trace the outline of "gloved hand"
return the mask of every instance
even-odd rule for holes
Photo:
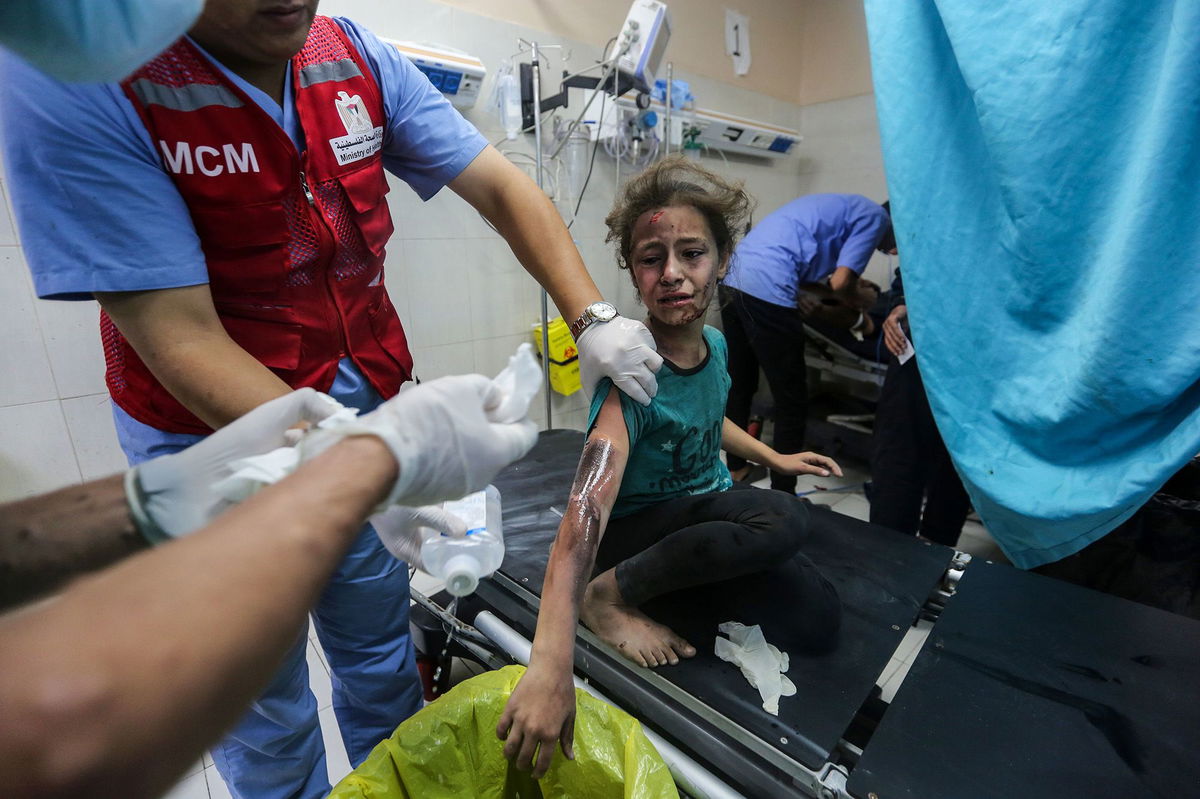
[[[576,343],[579,353],[581,383],[586,396],[590,400],[601,377],[608,376],[619,389],[641,404],[648,405],[657,391],[656,372],[662,367],[663,359],[656,351],[656,346],[650,331],[640,322],[618,316],[606,322],[596,322],[587,327],[580,335]]]
[[[527,417],[528,397],[517,421],[499,422],[501,412],[511,419],[513,410],[505,392],[490,379],[478,374],[439,378],[406,390],[366,415],[326,429],[315,430],[299,444],[305,461],[347,435],[377,435],[389,446],[399,465],[399,478],[381,508],[394,504],[424,505],[447,499],[455,499],[484,488],[501,469],[526,454],[537,440],[537,428]]]
[[[298,432],[289,429],[302,422],[317,423],[344,407],[334,399],[311,388],[304,388],[267,402],[185,450],[144,462],[127,473],[125,483],[127,497],[136,526],[145,538],[154,544],[190,533],[206,524],[230,504],[212,486],[231,473],[230,463],[251,456],[260,455],[293,443]]]
[[[396,558],[420,569],[425,570],[421,556],[421,547],[427,527],[452,537],[461,538],[466,535],[466,523],[458,516],[438,506],[425,506],[415,507],[395,505],[385,511],[374,516],[369,520],[386,549]]]

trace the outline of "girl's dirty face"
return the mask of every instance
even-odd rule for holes
[[[671,206],[645,212],[635,222],[629,259],[634,281],[643,303],[652,317],[663,324],[672,326],[685,325],[703,317],[715,294],[717,282],[724,274],[725,268],[706,220],[698,210],[690,206]]]

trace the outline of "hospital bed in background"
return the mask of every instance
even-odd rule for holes
[[[699,653],[675,667],[637,668],[582,628],[576,643],[576,674],[651,730],[686,795],[887,799],[1196,796],[1200,785],[1200,622],[989,562],[812,506],[813,535],[805,550],[839,590],[844,607],[840,644],[829,654],[804,657],[791,646],[790,618],[800,610],[776,605],[774,588],[765,581],[751,593],[727,596],[718,584],[657,598],[645,610],[693,642]],[[548,551],[561,518],[583,441],[581,432],[543,432],[535,449],[494,481],[503,496],[506,555],[502,568],[448,614],[443,607],[449,595],[419,598],[424,608],[414,610],[414,638],[426,654],[439,652],[446,628],[457,630],[449,651],[495,666],[510,663],[533,634]],[[792,654],[789,675],[799,692],[782,700],[778,718],[762,710],[760,697],[735,667],[712,654],[718,624],[730,620],[762,625],[767,640]],[[921,616],[933,622],[931,632],[890,704],[879,698],[883,673],[906,632]]]
[[[809,394],[808,420],[805,433],[807,446],[834,457],[849,456],[867,463],[871,457],[875,407],[887,369],[887,361],[890,355],[882,343],[879,333],[859,343],[848,331],[810,322],[804,324],[806,364],[809,370]]]
[[[882,344],[878,333],[862,342],[857,341],[846,331],[810,323],[805,323],[806,350],[805,355],[807,365],[824,373],[875,387],[873,394],[877,394],[878,387],[882,386],[890,354]]]

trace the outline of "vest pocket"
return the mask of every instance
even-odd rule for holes
[[[385,196],[389,189],[380,158],[376,158],[367,166],[342,176],[338,179],[355,213],[365,243],[374,255],[382,254],[394,229]]]
[[[215,296],[237,296],[276,291],[282,288],[288,267],[288,243],[291,238],[282,202],[272,202],[240,206],[192,207],[191,214],[206,257],[211,285]]]
[[[303,331],[302,325],[291,320],[293,311],[289,308],[265,308],[252,310],[251,306],[231,308],[227,305],[218,303],[217,308],[221,322],[232,339],[257,360],[269,368],[290,372],[296,370],[300,365]],[[263,317],[270,314],[279,315],[274,319]],[[256,313],[261,309],[263,316],[245,314]]]
[[[383,352],[392,360],[400,372],[400,382],[408,380],[412,373],[412,357],[408,347],[403,327],[384,285],[368,289],[379,293],[373,298],[367,310],[371,331]]]

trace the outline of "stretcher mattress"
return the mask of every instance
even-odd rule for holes
[[[937,544],[916,545],[911,538],[839,514],[819,506],[811,506],[812,535],[804,550],[839,591],[844,606],[840,645],[831,653],[812,657],[797,653],[789,640],[790,619],[803,609],[782,607],[772,600],[777,591],[765,580],[754,591],[733,596],[720,590],[720,583],[661,597],[643,607],[652,617],[672,627],[697,647],[698,655],[675,666],[648,670],[629,664],[626,669],[645,678],[661,677],[670,696],[677,690],[811,769],[823,764],[869,694],[921,606],[946,571],[954,552]],[[502,496],[506,554],[500,573],[535,596],[540,594],[549,548],[558,526],[582,447],[583,435],[573,431],[544,432],[534,450],[494,481]],[[799,689],[796,695],[782,699],[778,718],[763,711],[757,690],[751,687],[736,667],[715,657],[712,647],[719,623],[730,620],[762,625],[767,640],[792,654],[789,676]]]
[[[711,650],[718,623],[729,620],[762,625],[767,639],[787,651],[790,608],[778,607],[766,582],[756,591],[730,597],[708,587],[657,599],[646,611],[689,638],[700,652],[674,668],[640,669],[582,630],[576,648],[576,670],[628,711],[691,754],[748,796],[812,796],[828,790],[813,778],[835,762],[849,767],[848,794],[860,799],[996,797],[1200,796],[1200,622],[1025,572],[976,560],[971,562],[890,706],[868,698],[910,624],[941,583],[954,553],[948,550],[813,506],[812,535],[804,550],[838,589],[844,608],[838,649],[821,657],[793,654],[789,674],[799,693],[781,701],[778,718],[762,710],[759,697],[735,667],[717,659]],[[534,451],[497,478],[504,509],[506,556],[499,572],[459,605],[459,616],[468,623],[485,608],[532,638],[548,551],[563,513],[584,437],[576,431],[543,432]],[[853,722],[861,731],[864,718],[871,722],[857,763],[836,747]]]
[[[1200,794],[1200,622],[1006,566],[976,562],[967,569],[848,781],[852,794],[883,799],[957,797],[1045,799],[1065,797],[1180,797]]]

